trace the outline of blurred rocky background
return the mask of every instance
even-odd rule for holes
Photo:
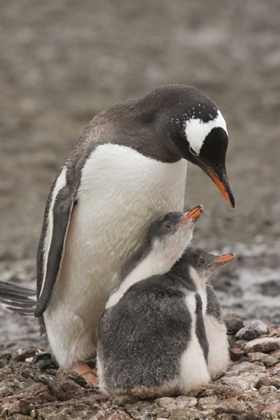
[[[159,85],[174,83],[188,84],[197,87],[216,101],[227,121],[230,138],[227,163],[229,179],[236,198],[236,209],[232,210],[224,200],[212,182],[197,168],[189,165],[186,206],[204,204],[205,212],[196,229],[193,244],[211,250],[236,252],[237,258],[215,277],[213,281],[218,290],[226,312],[235,311],[246,320],[258,318],[270,323],[280,323],[279,300],[280,284],[280,200],[279,167],[280,145],[280,3],[276,0],[234,0],[216,0],[202,1],[180,0],[166,1],[145,0],[99,1],[49,0],[45,3],[34,0],[0,0],[0,255],[0,279],[35,286],[35,260],[46,198],[58,170],[79,137],[83,128],[94,115],[116,102],[142,96]],[[36,323],[10,312],[1,305],[0,312],[0,348],[39,343]]]

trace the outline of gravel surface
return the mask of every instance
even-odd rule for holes
[[[199,169],[189,164],[186,207],[202,203],[205,211],[196,229],[193,244],[209,250],[236,252],[237,258],[213,279],[227,313],[233,310],[249,320],[259,318],[270,323],[280,323],[278,296],[280,292],[280,222],[280,193],[278,175],[280,148],[280,127],[279,123],[280,101],[280,3],[276,0],[259,1],[253,0],[228,2],[218,1],[162,0],[159,7],[158,2],[122,0],[121,4],[112,0],[104,2],[78,2],[67,0],[40,2],[34,0],[0,2],[0,88],[1,94],[0,141],[0,279],[32,283],[35,279],[35,257],[47,194],[60,166],[77,140],[83,128],[94,115],[115,102],[141,96],[159,85],[170,83],[182,83],[196,86],[217,102],[227,120],[230,137],[227,165],[229,178],[236,198],[236,210],[230,209],[213,184]],[[18,337],[33,345],[36,334],[30,334],[30,328],[35,332],[35,325],[9,313],[0,305],[0,344],[10,345]]]
[[[56,362],[51,358],[51,354],[42,349],[31,348],[19,349],[14,353],[7,352],[0,354],[0,418],[6,419],[23,420],[35,419],[40,420],[100,419],[113,420],[127,420],[131,419],[140,420],[167,419],[176,420],[195,419],[220,420],[245,420],[280,419],[280,328],[272,325],[265,334],[260,334],[257,338],[250,341],[237,339],[234,335],[229,335],[230,349],[232,361],[226,374],[219,379],[187,396],[169,397],[164,397],[154,400],[139,400],[126,396],[114,398],[108,398],[101,395],[74,372],[67,372],[57,368]]]

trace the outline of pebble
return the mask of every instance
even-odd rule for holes
[[[267,366],[273,366],[279,361],[278,357],[271,355],[263,353],[257,352],[253,353],[249,353],[248,356],[249,361],[254,363],[255,362],[261,362],[265,364]]]
[[[259,379],[255,385],[255,388],[258,389],[259,389],[264,386],[273,386],[277,388],[278,389],[280,389],[280,378],[277,378],[265,376],[264,378]]]
[[[72,380],[66,380],[65,378],[57,376],[55,378],[49,375],[44,374],[38,375],[38,379],[42,382],[48,385],[52,392],[59,400],[64,401],[70,400],[72,398],[79,398],[84,397],[85,393],[84,389]]]
[[[171,411],[177,408],[177,404],[174,398],[168,397],[163,397],[156,400],[157,405],[166,409],[170,411]]]
[[[152,420],[152,415],[150,411],[150,405],[144,402],[138,402],[134,404],[128,404],[125,406],[125,410],[133,419],[138,420]]]
[[[209,408],[213,409],[214,406],[215,408],[218,399],[217,396],[208,396],[210,397],[200,398],[198,405],[198,408],[202,410],[208,410]]]
[[[3,382],[1,383],[0,384],[0,398],[2,398],[8,396],[13,395],[13,388],[5,383]]]
[[[237,347],[235,347],[230,349],[230,356],[232,361],[237,361],[243,357],[244,357],[245,353],[243,350]]]
[[[268,325],[261,321],[256,320],[258,321],[254,321],[250,324],[249,325],[242,328],[236,333],[235,337],[236,339],[240,339],[247,340],[247,341],[255,339],[262,335],[267,333],[268,331]]]
[[[255,339],[247,343],[244,347],[244,349],[246,353],[257,352],[262,352],[264,353],[280,349],[280,338],[276,338],[264,337],[265,338],[261,338]]]
[[[198,420],[205,419],[209,418],[207,413],[194,409],[190,409],[176,408],[172,413],[170,419],[173,420]]]
[[[224,320],[227,330],[228,333],[231,334],[236,334],[240,329],[244,327],[244,323],[242,319],[236,314],[234,313],[229,314],[225,315]]]
[[[176,403],[179,409],[180,408],[189,407],[193,407],[197,405],[197,399],[194,397],[180,396],[176,398]]]
[[[29,358],[34,356],[36,351],[36,349],[30,348],[21,348],[15,352],[12,357],[13,360],[19,362],[24,361]]]

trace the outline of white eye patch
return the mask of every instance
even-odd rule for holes
[[[207,122],[205,122],[198,118],[194,118],[186,121],[185,126],[185,134],[190,146],[198,156],[199,154],[204,141],[213,128],[217,128],[220,127],[224,129],[227,134],[227,128],[226,123],[220,111],[218,109],[216,118]]]

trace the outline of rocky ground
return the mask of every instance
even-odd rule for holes
[[[221,1],[162,0],[159,7],[157,2],[122,0],[121,4],[112,0],[104,2],[77,2],[69,0],[52,0],[42,3],[35,0],[0,2],[0,107],[0,280],[10,280],[30,285],[35,284],[35,260],[45,204],[50,187],[60,166],[79,137],[83,128],[94,115],[117,101],[139,97],[160,85],[170,83],[190,84],[200,89],[217,102],[227,121],[230,139],[227,161],[228,176],[236,199],[236,210],[231,210],[214,185],[199,169],[189,164],[186,208],[203,203],[205,210],[196,228],[193,245],[203,247],[207,250],[228,251],[237,253],[237,259],[213,279],[218,290],[226,312],[234,310],[248,320],[259,318],[270,323],[280,323],[278,296],[280,292],[279,270],[280,250],[280,194],[279,183],[280,129],[279,125],[280,97],[280,3],[276,0]],[[38,345],[37,325],[12,315],[0,304],[0,346]]]
[[[249,420],[280,419],[280,328],[276,326],[268,326],[258,320],[244,328],[242,320],[237,316],[227,315],[226,320],[229,336],[231,357],[232,361],[226,374],[210,384],[187,396],[167,397],[143,401],[128,397],[107,398],[87,384],[78,374],[61,370],[48,352],[41,348],[29,348],[19,349],[15,352],[5,352],[0,354],[0,418],[18,420],[53,420],[89,419],[100,420],[139,420],[167,419],[176,420],[203,420]]]

